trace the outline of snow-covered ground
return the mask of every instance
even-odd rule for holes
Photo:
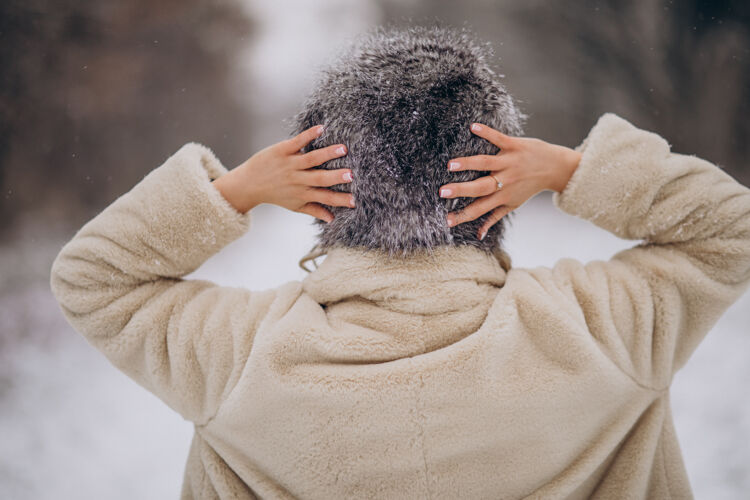
[[[16,281],[11,290],[4,286],[0,301],[0,325],[3,340],[0,363],[0,498],[19,499],[158,499],[178,497],[193,426],[116,369],[65,322],[48,287],[46,276],[52,259],[64,241],[47,242],[34,234],[18,240],[14,249],[4,248],[1,253],[3,274]],[[697,499],[746,499],[750,488],[750,405],[746,390],[750,379],[750,292],[727,311],[674,380],[672,398],[675,420],[689,474]],[[262,289],[306,276],[296,263],[314,242],[313,218],[263,204],[253,210],[252,226],[246,235],[224,248],[188,278],[210,279],[220,284]],[[505,240],[515,267],[551,266],[558,258],[604,259],[634,243],[621,240],[585,221],[560,213],[552,204],[548,191],[533,198],[518,210]],[[17,279],[24,272],[35,277],[22,282]]]
[[[69,234],[49,235],[48,229],[28,224],[24,234],[0,247],[0,499],[161,499],[178,497],[193,426],[116,369],[67,324],[49,290],[48,277],[50,263]],[[741,499],[750,496],[750,366],[750,292],[723,315],[673,383],[672,398],[674,416],[692,486],[697,499]],[[342,0],[292,0],[288,2],[247,2],[248,10],[260,29],[238,64],[237,93],[248,97],[248,110],[262,126],[250,141],[249,153],[285,136],[279,120],[295,110],[314,78],[313,69],[350,37],[382,19],[382,12],[371,0],[353,3]],[[209,279],[223,285],[265,289],[306,276],[296,263],[314,243],[314,230],[311,217],[263,204],[253,210],[251,231],[219,252],[188,278]],[[635,243],[621,240],[586,222],[556,211],[546,191],[520,207],[507,233],[506,246],[516,267],[551,266],[558,258],[603,259]]]

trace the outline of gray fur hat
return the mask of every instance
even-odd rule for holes
[[[500,149],[470,132],[471,122],[484,123],[508,135],[521,136],[526,115],[520,111],[488,63],[493,53],[490,45],[477,42],[466,29],[459,30],[438,26],[400,29],[380,27],[359,38],[325,70],[300,111],[292,120],[295,134],[318,124],[324,124],[324,133],[302,152],[339,143],[347,145],[348,154],[315,168],[333,169],[351,168],[354,181],[331,186],[332,190],[353,193],[356,208],[326,206],[336,217],[330,224],[315,218],[320,229],[317,248],[325,250],[333,246],[360,247],[385,251],[391,256],[407,256],[414,251],[429,250],[442,245],[473,245],[490,253],[499,249],[505,224],[513,212],[494,225],[483,240],[478,240],[477,231],[489,214],[449,228],[445,218],[447,213],[468,206],[475,198],[465,197],[446,199],[439,197],[439,186],[453,182],[463,182],[487,175],[484,171],[449,172],[447,165],[451,158],[481,154],[496,154]]]

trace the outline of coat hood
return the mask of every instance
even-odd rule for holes
[[[506,275],[511,267],[511,258],[504,250],[498,249],[492,253],[467,245],[455,246],[444,246],[407,257],[389,257],[385,251],[339,246],[334,247],[328,251],[325,260],[303,280],[303,290],[320,304],[329,305],[351,298],[358,297],[389,309],[407,313],[426,314],[437,314],[467,307],[466,299],[484,285],[500,287],[505,283]],[[463,299],[459,304],[455,299],[458,295]],[[432,300],[424,301],[428,297]]]
[[[442,247],[414,254],[410,257],[389,258],[384,251],[338,246],[331,248],[322,264],[302,281],[302,290],[315,308],[320,303],[326,311],[328,347],[322,357],[340,362],[354,363],[390,361],[436,350],[464,339],[484,326],[489,311],[505,281],[511,262],[507,253],[499,249],[492,254],[469,245]]]

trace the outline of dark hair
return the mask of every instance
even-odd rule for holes
[[[490,229],[483,241],[477,238],[478,229],[489,214],[450,228],[445,221],[446,213],[464,208],[475,199],[466,197],[447,199],[439,197],[439,187],[447,183],[473,180],[488,173],[481,171],[450,172],[446,165],[451,158],[481,154],[495,154],[500,150],[487,141],[472,134],[469,127],[472,122],[481,122],[509,135],[523,135],[522,124],[528,116],[520,112],[499,79],[503,76],[492,71],[486,60],[493,54],[489,45],[476,42],[466,29],[457,30],[439,26],[400,29],[380,27],[355,41],[351,48],[326,69],[300,111],[293,119],[295,134],[317,124],[325,124],[324,134],[311,143],[304,151],[339,143],[347,144],[348,154],[315,168],[335,169],[351,168],[354,181],[329,187],[334,190],[353,193],[356,203],[356,208],[326,206],[336,217],[330,224],[314,219],[320,229],[318,246],[323,249],[336,245],[380,250],[405,256],[413,251],[445,245],[473,245],[489,252],[499,248],[508,215]]]

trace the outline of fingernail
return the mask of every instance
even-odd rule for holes
[[[483,240],[487,233],[487,231],[485,230],[481,232],[480,235],[479,239],[482,240]]]
[[[331,223],[333,221],[333,217],[327,216],[329,217],[325,217],[327,218],[325,219],[327,223]]]
[[[346,149],[344,146],[340,146],[334,151],[338,154],[340,154],[342,155],[346,153]]]
[[[454,171],[459,169],[460,167],[460,163],[455,161],[451,161],[448,166],[450,171]]]
[[[481,126],[475,123],[471,125],[471,129],[475,131],[479,131],[481,130]]]
[[[345,172],[343,175],[343,179],[346,181],[352,181],[352,176],[351,172]]]
[[[447,217],[446,215],[446,220],[449,227],[452,227],[455,223],[455,222],[452,216],[448,215]]]
[[[444,188],[440,190],[440,196],[442,197],[446,197],[451,195],[452,194],[452,190],[447,188]]]
[[[324,126],[323,125],[319,125],[316,132],[317,136],[323,135],[322,134],[324,130]]]
[[[349,202],[350,207],[355,207],[355,202],[353,197],[350,197]]]

